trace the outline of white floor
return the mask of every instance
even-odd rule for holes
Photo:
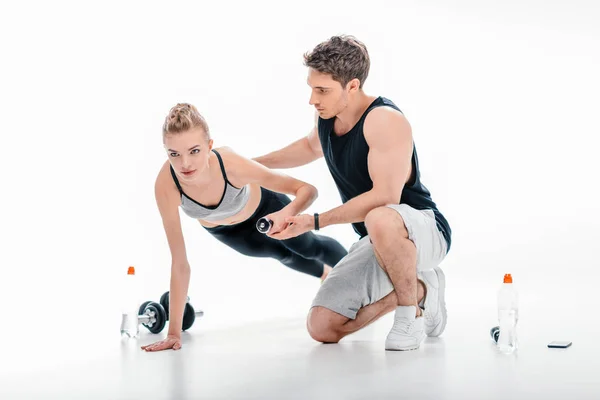
[[[10,356],[2,361],[0,399],[335,399],[573,399],[600,399],[600,363],[597,332],[580,329],[581,315],[565,315],[559,321],[552,310],[526,315],[520,322],[520,350],[509,356],[497,353],[488,332],[494,321],[487,309],[473,307],[452,312],[446,332],[438,339],[426,339],[420,350],[409,352],[384,352],[384,340],[391,323],[391,314],[337,344],[324,345],[314,342],[306,333],[302,316],[247,324],[226,329],[203,329],[201,319],[184,336],[184,348],[177,352],[144,353],[138,347],[158,338],[145,331],[138,340],[121,340],[114,328],[80,335],[41,336],[38,341],[25,344],[15,340],[3,343],[3,353]],[[573,346],[565,350],[546,348],[547,341],[563,339],[573,341]],[[110,331],[116,333],[111,338],[105,336]]]

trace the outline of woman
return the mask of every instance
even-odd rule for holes
[[[317,197],[316,188],[304,182],[266,168],[260,164],[239,155],[229,148],[214,149],[207,123],[194,106],[187,104],[178,104],[172,108],[163,125],[163,140],[168,156],[156,179],[155,194],[172,257],[170,292],[169,329],[167,339],[141,348],[147,351],[181,348],[180,334],[190,275],[190,267],[187,259],[180,221],[179,208],[190,217],[198,219],[201,225],[217,239],[243,254],[255,257],[270,257],[295,270],[324,279],[331,268],[348,253],[343,246],[334,239],[310,232],[288,240],[277,240],[271,237],[285,228],[285,218],[298,214],[310,206]],[[262,216],[274,221],[268,234],[259,233],[255,225]],[[293,202],[282,193],[295,195]]]

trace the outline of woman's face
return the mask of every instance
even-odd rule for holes
[[[209,159],[213,141],[206,139],[206,135],[202,128],[196,128],[183,132],[164,135],[164,144],[169,160],[179,179],[186,181],[191,183],[199,178],[208,166]]]

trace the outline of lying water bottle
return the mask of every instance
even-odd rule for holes
[[[504,353],[512,353],[518,348],[517,335],[518,309],[518,293],[514,286],[511,274],[505,274],[503,283],[498,293],[498,308],[499,330],[499,335],[497,339],[497,346],[500,351]]]
[[[121,308],[122,312],[121,335],[125,337],[133,338],[139,336],[138,311],[139,306],[138,299],[138,283],[135,274],[135,268],[130,266],[122,282],[121,289]]]

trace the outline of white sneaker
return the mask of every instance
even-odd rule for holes
[[[424,317],[416,317],[416,306],[398,306],[395,311],[394,324],[386,339],[385,346],[385,350],[395,350],[397,351],[418,349],[425,337],[424,324]]]
[[[445,328],[447,320],[447,311],[445,301],[445,276],[440,267],[436,267],[430,270],[419,272],[419,278],[425,283],[426,289],[426,296],[424,302],[425,332],[428,337],[436,337],[441,335]]]

